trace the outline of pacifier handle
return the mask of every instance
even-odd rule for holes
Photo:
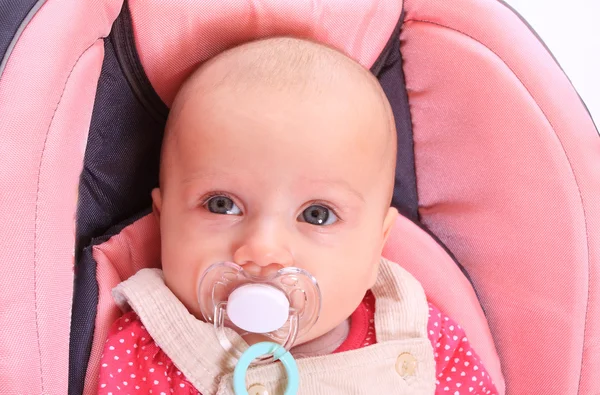
[[[299,387],[299,377],[298,368],[295,360],[291,354],[278,344],[271,342],[260,342],[250,347],[243,353],[235,367],[233,375],[233,381],[234,393],[237,395],[249,395],[246,388],[246,373],[249,366],[254,359],[266,354],[273,354],[274,360],[279,360],[283,363],[287,376],[287,384],[284,395],[297,395]]]

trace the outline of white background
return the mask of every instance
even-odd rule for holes
[[[504,0],[509,4],[522,16],[524,17],[545,43],[553,54],[573,84],[587,106],[597,126],[600,127],[600,0]]]

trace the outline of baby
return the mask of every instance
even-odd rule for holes
[[[396,130],[391,108],[379,84],[369,71],[335,50],[307,41],[289,38],[273,38],[245,44],[222,53],[201,66],[183,85],[173,104],[165,132],[159,189],[152,191],[154,212],[161,224],[162,271],[144,269],[116,288],[116,298],[133,308],[113,325],[104,349],[98,393],[208,394],[232,392],[231,376],[234,362],[228,360],[210,324],[204,322],[198,301],[198,280],[214,262],[235,262],[248,273],[263,277],[289,266],[303,268],[317,279],[322,294],[320,317],[308,332],[299,337],[291,351],[297,360],[302,394],[421,394],[496,394],[496,388],[458,325],[429,304],[419,283],[399,266],[381,258],[382,249],[399,212],[390,206],[396,160]],[[249,394],[276,394],[285,386],[285,374],[279,362],[248,369]]]

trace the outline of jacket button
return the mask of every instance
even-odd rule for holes
[[[417,361],[415,357],[409,353],[403,353],[398,356],[395,367],[397,372],[401,377],[405,378],[411,376],[415,376],[415,373],[417,365]]]
[[[269,393],[267,389],[264,385],[260,384],[254,384],[248,388],[248,395],[269,395]]]

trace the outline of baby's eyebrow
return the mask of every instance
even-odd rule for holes
[[[306,181],[311,184],[320,184],[327,187],[337,187],[345,190],[349,192],[362,202],[365,202],[364,196],[350,185],[346,180],[340,179],[307,179]]]
[[[243,182],[243,178],[233,173],[221,171],[194,171],[182,178],[179,182],[184,190],[184,194],[190,199],[194,199],[195,196],[200,185],[211,184],[217,182],[221,182],[225,179],[229,180],[229,183],[238,184],[238,185]]]
[[[233,172],[228,172],[224,170],[216,171],[208,171],[204,170],[202,171],[198,171],[192,172],[181,180],[181,183],[185,185],[201,181],[208,181],[221,180],[224,178],[236,178],[234,179],[242,178],[239,175]]]
[[[349,182],[343,179],[311,178],[313,177],[302,177],[302,184],[314,186],[317,185],[322,188],[337,188],[345,190],[364,203],[366,202],[363,195],[351,186]],[[236,182],[241,182],[244,178],[235,173],[222,170],[217,171],[210,171],[194,172],[186,177],[181,181],[185,185],[189,185],[198,182],[210,182],[214,180],[221,180],[225,177],[236,180]]]

